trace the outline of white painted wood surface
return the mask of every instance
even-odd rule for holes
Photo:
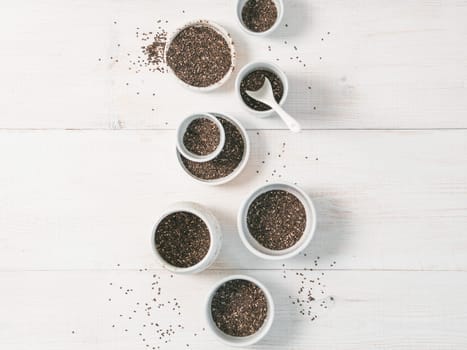
[[[253,257],[243,247],[238,239],[235,221],[239,205],[256,186],[275,179],[296,182],[307,190],[316,202],[320,225],[309,252],[331,261],[336,260],[339,268],[356,269],[467,270],[467,236],[464,229],[467,225],[467,130],[419,131],[367,131],[307,131],[299,135],[278,131],[255,131],[249,133],[252,145],[252,156],[245,172],[230,184],[218,187],[208,187],[194,182],[183,172],[174,155],[174,131],[13,131],[3,131],[0,146],[2,195],[1,200],[3,249],[0,258],[1,266],[8,269],[109,269],[120,263],[133,269],[142,265],[157,268],[149,243],[149,235],[157,216],[169,203],[179,200],[193,200],[209,206],[222,222],[226,238],[225,251],[218,259],[215,268],[280,268],[282,263],[267,262]],[[301,268],[310,257],[287,261],[286,265]],[[86,253],[74,247],[85,247]]]
[[[467,253],[467,2],[457,0],[369,1],[319,0],[286,0],[286,27],[268,39],[249,38],[236,25],[233,0],[115,1],[18,1],[3,1],[0,6],[0,349],[152,349],[224,349],[204,328],[203,301],[210,286],[220,277],[235,273],[252,274],[271,288],[277,304],[276,321],[270,334],[256,347],[264,349],[466,349],[467,345]],[[201,95],[182,89],[169,74],[128,71],[127,53],[138,54],[141,43],[135,36],[136,26],[148,31],[156,28],[158,18],[168,31],[193,18],[209,18],[229,29],[237,44],[240,66],[252,59],[276,59],[290,77],[291,91],[286,108],[309,130],[293,136],[274,118],[259,121],[244,111],[235,96],[232,82],[217,92]],[[235,226],[236,211],[243,198],[258,185],[277,179],[296,182],[309,192],[318,208],[319,224],[315,239],[304,255],[283,264],[262,261],[249,254],[239,241]],[[181,118],[195,110],[212,110],[237,116],[249,129],[253,152],[246,171],[231,184],[214,188],[194,183],[183,173],[174,156],[174,129]],[[211,270],[197,276],[171,276],[157,267],[148,244],[152,224],[166,205],[177,200],[195,200],[211,208],[222,223],[226,240],[222,253]],[[301,285],[313,288],[313,313],[319,317],[311,322],[293,302]],[[167,343],[154,337],[150,323],[185,325]],[[162,290],[159,301],[166,304],[148,317],[140,308],[155,296],[153,274]],[[183,314],[174,313],[166,301],[176,296]],[[110,56],[120,60],[111,64]]]
[[[164,349],[225,349],[207,330],[203,331],[206,324],[199,316],[204,312],[204,297],[213,283],[228,273],[212,271],[193,277],[170,277],[168,273],[158,272],[165,287],[158,301],[167,303],[175,295],[183,310],[181,317],[169,307],[154,311],[151,318],[143,312],[145,302],[154,307],[151,285],[153,272],[124,271],[44,271],[12,273],[0,273],[2,280],[2,292],[10,297],[0,299],[2,315],[6,312],[9,317],[2,325],[2,349],[146,349],[145,344],[158,344]],[[467,272],[364,271],[328,271],[322,278],[326,285],[324,295],[318,290],[318,299],[312,304],[313,312],[319,316],[314,322],[299,313],[299,309],[288,296],[297,296],[298,280],[292,270],[284,280],[281,271],[256,271],[248,272],[264,282],[274,295],[277,308],[276,320],[268,337],[255,347],[259,349],[304,349],[313,348],[336,349],[462,349],[467,341],[465,329],[466,305],[460,301],[464,299],[467,286]],[[168,327],[171,322],[177,331],[175,335],[163,338],[172,340],[166,345],[151,333],[151,322],[159,322],[161,327]],[[120,290],[120,286],[134,290],[126,295]],[[306,276],[314,278],[321,274],[307,271]],[[323,300],[327,301],[327,309],[318,306]],[[180,323],[185,329],[177,328]]]
[[[45,0],[40,2],[17,0],[3,3],[0,13],[0,74],[3,82],[0,88],[1,128],[174,128],[179,120],[194,110],[208,109],[237,115],[250,128],[283,128],[276,119],[260,120],[254,119],[244,111],[232,92],[233,82],[215,93],[202,95],[182,89],[170,76],[142,71],[140,75],[128,70],[128,54],[137,55],[143,43],[135,38],[136,26],[145,31],[157,29],[156,20],[162,19],[164,28],[171,30],[194,18],[207,18],[217,21],[231,32],[237,45],[240,66],[253,59],[280,59],[279,63],[290,77],[291,89],[287,107],[308,128],[453,128],[466,127],[467,87],[466,2],[457,0],[430,1],[426,0],[365,1],[361,0],[288,0],[284,23],[289,24],[269,39],[253,38],[243,33],[237,24],[234,14],[235,0],[230,0],[175,1],[169,2],[152,0],[130,1],[73,1]],[[307,67],[289,58],[299,56]],[[119,58],[119,63],[111,63],[109,57]],[[177,94],[179,103],[169,103]]]

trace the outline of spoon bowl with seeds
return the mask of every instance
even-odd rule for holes
[[[270,106],[255,99],[249,95],[246,91],[257,91],[263,86],[266,79],[271,83],[275,100],[281,107],[285,102],[288,95],[289,85],[287,76],[283,70],[277,65],[271,62],[265,61],[254,61],[245,65],[239,72],[236,78],[235,84],[236,94],[243,107],[250,113],[259,118],[264,118],[272,116],[275,112]]]

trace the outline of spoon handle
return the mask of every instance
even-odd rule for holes
[[[291,131],[297,133],[301,131],[301,127],[297,120],[294,118],[283,109],[279,104],[274,104],[276,105],[272,106],[273,108],[280,117]]]

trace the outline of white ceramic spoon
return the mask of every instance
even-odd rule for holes
[[[271,107],[281,118],[287,126],[292,132],[300,132],[301,128],[300,124],[277,103],[274,97],[273,92],[272,86],[269,79],[265,78],[265,81],[263,85],[260,89],[256,91],[252,91],[246,90],[245,92],[251,97]]]

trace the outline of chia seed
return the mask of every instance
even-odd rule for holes
[[[239,165],[243,158],[245,147],[244,141],[242,135],[235,125],[223,118],[219,117],[218,118],[224,128],[225,136],[225,142],[224,147],[221,152],[217,157],[210,161],[200,163],[191,161],[180,155],[183,164],[187,171],[196,177],[205,180],[212,180],[225,177],[231,174]]]
[[[237,337],[243,337],[251,335],[257,332],[262,326],[267,316],[268,309],[266,297],[263,291],[255,284],[246,280],[239,279],[229,281],[219,287],[212,298],[211,307],[211,315],[217,327],[226,334]]]
[[[164,260],[174,266],[184,268],[196,265],[204,258],[208,251],[210,246],[210,236],[208,227],[202,219],[192,213],[186,212],[177,212],[167,216],[159,223],[155,233],[155,244],[158,252]]]
[[[291,247],[297,243],[303,235],[306,225],[306,212],[304,206],[296,196],[289,192],[281,190],[272,190],[258,196],[251,204],[248,210],[247,217],[247,223],[248,229],[252,236],[262,245],[267,248],[274,250],[282,250]]]
[[[200,24],[190,26],[182,30],[172,41],[167,52],[167,63],[174,72],[176,76],[189,85],[197,87],[206,87],[214,84],[222,79],[228,72],[232,64],[232,55],[230,47],[224,37],[215,30],[205,25]]]
[[[194,154],[204,156],[209,154],[215,151],[219,144],[220,140],[220,132],[216,124],[210,120],[205,118],[200,118],[192,121],[188,126],[183,137],[183,142],[187,150]]]
[[[240,93],[242,98],[246,105],[253,109],[257,111],[263,111],[270,110],[271,107],[249,96],[246,92],[246,90],[252,91],[256,91],[260,89],[263,85],[267,77],[271,83],[275,100],[279,103],[284,93],[284,89],[283,84],[279,77],[274,73],[268,70],[260,69],[261,70],[256,70],[250,73],[241,81],[240,86]]]
[[[243,22],[247,28],[254,32],[262,32],[266,31],[272,27],[276,21],[278,16],[277,8],[273,0],[248,0],[245,4],[242,10],[242,18]]]

